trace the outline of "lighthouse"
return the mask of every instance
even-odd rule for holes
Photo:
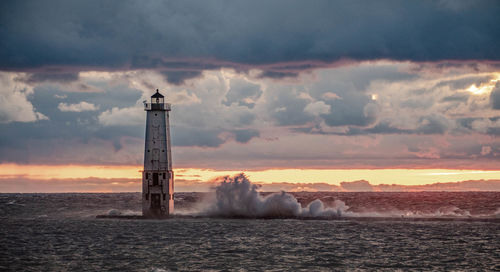
[[[169,120],[169,112],[171,108],[170,104],[165,103],[163,95],[156,89],[156,93],[151,96],[150,102],[144,101],[144,107],[147,115],[146,122],[144,160],[144,169],[142,175],[142,209],[144,217],[155,218],[165,217],[172,213],[174,208],[173,194],[174,192],[174,177],[172,169],[171,148]]]

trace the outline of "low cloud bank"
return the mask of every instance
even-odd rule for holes
[[[279,183],[260,183],[252,182],[259,187],[258,190],[264,192],[280,192],[278,191],[295,192],[306,191],[311,192],[322,191],[345,192],[404,192],[427,191],[500,191],[500,180],[484,180],[472,180],[453,182],[437,183],[422,185],[412,185],[384,184],[374,185],[365,180],[360,180],[348,182],[346,181],[342,182],[338,185],[323,183],[289,183],[285,182]],[[187,192],[196,191],[200,191],[204,192],[212,190],[215,186],[219,184],[220,178],[208,182],[181,180],[177,180],[176,185],[176,191],[182,191]]]
[[[91,178],[63,179],[51,179],[45,180],[26,178],[19,176],[0,177],[0,193],[56,193],[79,192],[87,192],[91,193],[104,192],[136,192],[140,191],[141,185],[141,181],[138,179],[134,179],[112,178],[108,179],[89,177]]]
[[[298,192],[305,191],[312,192],[321,191],[344,192],[404,192],[427,191],[500,191],[500,180],[472,180],[453,182],[426,184],[428,185],[410,185],[384,184],[374,185],[365,180],[358,180],[349,182],[345,181],[337,185],[322,183],[289,183],[285,182],[279,183],[254,183],[260,192],[277,192],[281,191],[292,192]],[[0,193],[53,193],[76,192],[137,192],[141,190],[141,179],[131,179],[115,178],[109,179],[101,178],[55,179],[43,180],[27,178],[20,176],[0,177]],[[175,179],[175,192],[205,192],[212,191],[226,177],[221,177],[210,181]]]

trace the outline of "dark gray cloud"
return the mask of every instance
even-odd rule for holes
[[[43,163],[92,163],[84,153],[93,153],[93,163],[102,162],[108,160],[100,152],[112,154],[123,148],[122,139],[127,137],[138,138],[144,137],[144,126],[114,127],[104,127],[99,124],[96,116],[100,113],[96,111],[86,112],[60,112],[57,106],[58,100],[52,98],[52,92],[44,93],[38,90],[32,99],[33,104],[46,114],[50,120],[39,121],[35,124],[31,123],[12,122],[1,126],[0,141],[0,161],[24,163],[34,162]],[[99,151],[93,149],[102,149]]]
[[[473,84],[477,86],[480,86],[481,84],[489,82],[492,78],[492,76],[469,76],[467,77],[458,79],[441,81],[441,82],[436,85],[436,87],[447,86],[448,86],[452,89],[456,90],[457,89],[464,89],[472,85]]]
[[[500,136],[500,127],[491,127],[487,128],[487,134],[496,136]]]
[[[417,131],[413,130],[405,129],[398,128],[392,125],[385,121],[381,121],[372,127],[365,128],[357,126],[348,126],[346,132],[329,132],[325,131],[318,126],[303,127],[297,128],[292,128],[292,131],[303,133],[307,133],[325,135],[329,135],[352,136],[357,135],[380,134],[417,134]]]
[[[173,70],[175,71],[165,71],[161,72],[165,77],[166,80],[170,83],[175,85],[179,85],[183,84],[186,80],[199,77],[202,75],[202,71],[177,71]]]
[[[272,101],[267,105],[268,107],[269,114],[274,120],[277,125],[282,126],[292,126],[303,125],[311,121],[315,119],[304,112],[304,109],[309,102],[309,100],[303,98],[299,98],[296,94],[288,90],[277,90],[273,92]]]
[[[342,126],[346,125],[367,126],[372,124],[376,121],[377,117],[378,105],[367,95],[360,93],[351,92],[342,96],[341,99],[327,100],[325,103],[331,106],[331,112],[328,114],[324,114],[320,115],[324,118],[326,124],[330,126]]]
[[[254,107],[257,100],[262,94],[263,92],[258,84],[254,84],[240,79],[230,79],[230,88],[223,102],[224,105],[229,106],[234,103],[240,106],[245,106],[251,109]]]
[[[414,98],[410,98],[410,99],[405,100],[400,103],[400,106],[403,107],[415,109],[427,109],[434,105],[434,101],[431,99]]]
[[[84,101],[99,106],[99,109],[103,111],[116,107],[120,108],[133,106],[137,100],[141,98],[141,92],[123,85],[118,85],[102,86],[105,91],[99,92],[70,92],[63,90],[58,85],[46,84],[36,86],[33,94],[29,99],[32,104],[52,121],[59,122],[75,122],[76,118],[85,119],[95,119],[100,112],[66,113],[62,113],[58,108],[58,103],[75,104]]]
[[[451,88],[434,88],[441,76],[447,78],[462,78],[471,72],[458,70],[435,75],[427,73],[412,74],[413,63],[379,61],[316,70],[293,80],[261,80],[255,71],[245,75],[226,70],[204,72],[204,77],[189,82],[187,86],[168,85],[160,89],[174,105],[171,117],[173,145],[192,148],[175,148],[177,162],[184,166],[217,167],[282,167],[293,160],[295,166],[323,167],[351,160],[360,165],[384,166],[411,165],[408,161],[422,155],[421,165],[428,165],[428,158],[439,156],[457,165],[476,157],[486,160],[485,167],[493,168],[500,147],[492,143],[496,138],[483,135],[500,135],[497,123],[487,97],[474,95]],[[145,113],[137,102],[157,85],[166,85],[158,71],[134,71],[125,73],[81,73],[78,81],[67,81],[37,76],[41,80],[27,84],[16,80],[26,73],[3,73],[6,82],[20,87],[3,88],[3,93],[13,93],[33,104],[33,110],[47,116],[49,120],[27,121],[11,120],[0,128],[0,161],[30,163],[92,163],[96,164],[140,163],[142,155]],[[96,106],[96,110],[77,112],[61,112],[58,104],[77,105],[83,101]],[[475,142],[476,146],[469,146],[465,149],[453,149],[432,140],[461,138],[461,142],[451,146],[465,146],[467,142]],[[453,102],[467,99],[471,102],[478,102],[478,112],[469,112],[467,107],[450,109]],[[410,100],[418,102],[417,97],[424,101],[437,102],[429,109],[419,110],[426,107],[402,107]],[[332,135],[332,137],[288,133],[286,128],[273,128],[273,124],[288,126],[301,133]],[[289,144],[292,137],[298,139],[307,150]],[[83,93],[78,84],[89,85],[95,91]],[[334,135],[367,135],[370,137],[334,137]],[[485,81],[468,81],[455,86],[466,86],[470,83],[478,84]],[[361,152],[358,144],[375,146]],[[394,143],[394,149],[388,152],[386,141]],[[381,159],[387,154],[394,154],[391,158]],[[378,99],[373,101],[372,94],[378,94]],[[328,154],[322,154],[323,150],[333,150]],[[371,143],[374,138],[381,143]],[[407,143],[401,144],[404,139],[409,139]],[[228,161],[227,154],[234,158]]]
[[[176,146],[188,146],[211,147],[218,147],[226,141],[218,136],[223,132],[222,130],[205,128],[199,128],[180,126],[172,126],[172,142]]]
[[[468,94],[455,94],[448,96],[444,97],[439,101],[441,102],[459,102],[466,103],[469,98],[470,95]]]
[[[409,72],[398,65],[382,64],[375,69],[363,65],[353,66],[348,69],[338,68],[334,73],[330,73],[321,71],[315,72],[325,79],[314,82],[310,90],[305,91],[318,101],[322,101],[331,108],[329,113],[320,114],[320,117],[325,120],[325,123],[330,126],[344,126],[346,125],[366,127],[375,124],[379,116],[380,106],[377,101],[373,100],[370,92],[369,94],[369,86],[374,82],[380,81],[397,82],[415,79],[418,76]],[[421,101],[415,100],[414,104],[419,104],[420,107],[427,107],[434,102],[429,100]],[[377,93],[378,89],[370,89],[370,91]]]
[[[345,132],[330,132],[324,131],[320,126],[311,126],[292,128],[292,131],[303,133],[330,135],[338,135],[351,136],[358,135],[381,134],[381,135],[394,134],[421,135],[443,134],[451,129],[450,127],[453,122],[442,116],[436,115],[428,115],[420,118],[417,124],[417,127],[413,129],[409,129],[399,128],[391,124],[386,120],[382,120],[373,126],[367,127],[361,127],[357,125],[349,125]],[[459,119],[458,123],[467,128],[472,130],[471,123],[478,119]]]
[[[420,134],[442,134],[446,132],[449,128],[448,119],[445,117],[438,115],[428,115],[430,116],[425,116],[420,118],[419,125],[416,131]]]
[[[391,125],[387,122],[382,121],[370,128],[349,127],[347,133],[349,135],[373,134],[411,134],[416,132],[410,130],[398,128]]]
[[[472,123],[477,120],[479,120],[482,118],[475,118],[471,117],[469,118],[462,118],[456,119],[457,124],[461,125],[460,126],[468,129],[470,130],[474,129],[472,127]]]
[[[141,92],[121,84],[103,84],[101,92],[70,92],[60,89],[61,85],[44,82],[38,85],[28,99],[35,109],[47,116],[49,120],[42,120],[35,123],[19,122],[12,122],[0,125],[0,162],[41,163],[109,163],[110,156],[121,157],[114,153],[126,149],[136,150],[130,157],[128,163],[139,161],[142,156],[144,129],[145,122],[138,124],[134,122],[122,125],[103,125],[99,120],[100,114],[113,108],[120,108],[134,107],[136,102],[140,100]],[[173,146],[217,147],[230,140],[245,143],[260,135],[258,130],[239,128],[214,128],[187,126],[178,126],[172,125]],[[99,107],[97,111],[69,112],[62,112],[58,107],[59,103],[76,104],[84,100]],[[247,124],[251,124],[256,116],[249,112],[242,112],[239,120],[243,120]],[[234,137],[228,138],[219,137],[224,132],[229,133]],[[130,138],[137,140],[128,144],[123,140]],[[142,115],[144,110],[137,108],[138,114]],[[201,114],[199,109],[194,116]],[[182,111],[182,106],[178,108]]]
[[[229,140],[224,135],[224,133],[229,133],[233,135],[236,142],[243,143],[249,142],[252,138],[260,136],[260,131],[253,129],[239,129],[231,130],[221,129],[199,128],[180,126],[172,126],[172,142],[174,146],[187,146],[210,147],[218,147]]]
[[[490,95],[490,101],[493,109],[498,110],[500,110],[500,81],[496,83],[495,87],[492,91]]]
[[[244,126],[250,125],[254,122],[256,118],[255,114],[248,112],[244,112],[240,114],[238,118],[238,124]]]
[[[134,1],[53,1],[1,1],[0,9],[0,70],[22,70],[53,66],[70,66],[85,69],[98,67],[104,69],[147,68],[178,68],[183,71],[199,59],[210,60],[196,66],[198,70],[216,68],[222,66],[233,66],[246,69],[250,66],[287,62],[307,62],[311,63],[331,62],[346,58],[357,60],[386,59],[420,61],[457,60],[500,60],[500,25],[498,15],[500,11],[500,2],[487,0],[477,1],[465,8],[455,8],[468,1],[452,1],[458,4],[449,5],[439,1],[317,1],[313,3],[301,1],[206,1],[152,1],[145,3]],[[277,71],[270,69],[263,76],[278,77],[293,75],[294,71]],[[181,82],[186,74],[169,74],[172,82]],[[182,62],[190,58],[193,62]]]
[[[72,73],[70,72],[57,72],[46,71],[42,72],[36,73],[31,73],[26,76],[27,77],[18,78],[17,80],[32,84],[36,83],[47,82],[68,82],[77,81],[79,78],[79,73],[77,72]]]
[[[276,78],[274,79],[290,78],[296,77],[298,76],[298,72],[294,72],[278,71],[267,70],[265,71],[258,76],[261,78]]]
[[[315,117],[305,112],[304,109],[310,102],[308,99],[297,97],[292,93],[283,92],[278,95],[270,105],[270,114],[280,126],[301,126],[313,121],[324,120],[327,125],[332,127],[345,126],[358,126],[363,127],[371,125],[375,123],[378,115],[379,107],[367,94],[353,92],[346,93],[338,99],[333,100],[329,99],[322,101],[326,105],[330,106],[330,112],[325,114],[319,114],[319,117]],[[295,128],[296,131],[306,132],[309,129],[299,128]]]
[[[233,130],[232,132],[233,132],[235,136],[235,140],[240,143],[245,143],[249,142],[252,138],[261,136],[260,135],[260,133],[258,130],[252,129],[241,129],[237,130]]]

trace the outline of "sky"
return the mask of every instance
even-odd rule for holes
[[[142,103],[158,88],[172,105],[171,122],[173,167],[176,174],[176,189],[206,191],[220,176],[245,172],[250,179],[273,190],[410,190],[451,188],[455,190],[500,190],[500,16],[500,2],[494,1],[124,1],[1,1],[0,9],[0,192],[139,191],[144,147],[145,114]]]

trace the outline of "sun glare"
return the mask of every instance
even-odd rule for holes
[[[475,85],[477,84],[473,84],[466,89],[469,92],[475,95],[479,95],[488,94],[492,91],[496,84],[500,79],[500,75],[497,74],[495,79],[493,79],[486,83],[482,83],[478,86]]]

